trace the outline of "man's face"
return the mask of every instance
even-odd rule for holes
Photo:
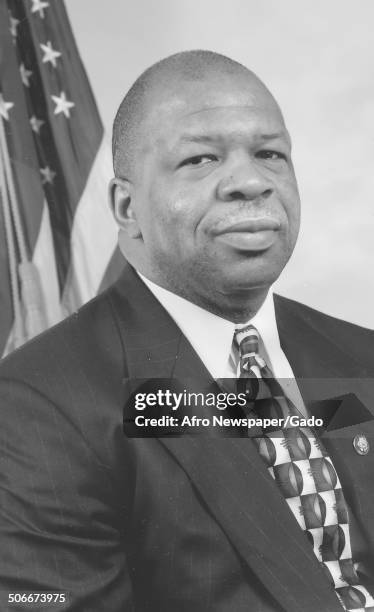
[[[280,112],[268,92],[248,75],[232,75],[201,82],[186,82],[156,105],[147,117],[141,132],[140,154],[136,162],[133,205],[141,229],[145,259],[148,269],[144,271],[152,280],[194,301],[209,300],[211,296],[268,287],[278,277],[294,248],[299,228],[299,197],[290,154],[290,142]]]

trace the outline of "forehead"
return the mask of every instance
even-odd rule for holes
[[[285,132],[283,117],[275,100],[261,83],[247,78],[223,78],[189,83],[183,82],[178,89],[172,90],[155,100],[153,105],[149,107],[142,136],[145,146],[164,146],[168,148],[195,139],[224,139],[256,134],[258,132],[268,134]]]

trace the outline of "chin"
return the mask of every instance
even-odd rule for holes
[[[222,280],[222,283],[225,288],[224,292],[247,291],[258,289],[265,289],[270,287],[278,278],[282,271],[285,264],[281,266],[277,262],[277,265],[267,265],[262,262],[258,265],[252,260],[249,266],[247,261],[246,265],[234,266],[230,269]]]

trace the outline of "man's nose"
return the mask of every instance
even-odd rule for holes
[[[270,196],[273,191],[273,187],[272,183],[256,165],[255,161],[251,160],[247,158],[239,163],[232,164],[226,170],[225,176],[222,177],[217,187],[217,192],[218,198],[224,201],[264,199]]]

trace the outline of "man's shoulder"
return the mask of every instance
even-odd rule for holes
[[[61,371],[74,370],[74,364],[79,364],[80,368],[86,364],[90,364],[101,355],[107,354],[120,350],[116,319],[113,314],[110,297],[114,289],[112,285],[105,291],[92,299],[66,318],[29,341],[6,357],[0,363],[0,378],[15,376],[19,373],[23,377],[33,377],[39,372],[50,373],[56,369],[57,364]]]
[[[104,374],[108,368],[117,373],[120,378],[126,374],[122,370],[127,367],[125,344],[135,332],[154,325],[154,321],[166,316],[161,307],[130,266],[126,266],[122,274],[111,286],[85,304],[73,314],[28,342],[0,362],[0,378],[11,376],[29,380],[31,376],[35,379],[43,371],[45,376],[57,377],[57,371],[65,371],[70,378],[76,376],[77,371],[83,372],[92,378],[93,372],[100,374],[101,368]]]
[[[356,334],[369,337],[374,338],[374,330],[356,324],[328,314],[314,308],[305,304],[278,294],[274,294],[274,301],[276,310],[281,316],[292,317],[297,321],[302,321],[311,326],[318,327],[318,329],[329,330],[333,332],[344,331],[348,333]]]
[[[338,351],[352,357],[358,361],[374,365],[374,330],[369,329],[327,314],[297,301],[274,294],[274,301],[278,327],[281,336],[285,337],[290,334],[297,338],[301,338],[318,345],[321,349],[325,348],[328,351],[333,348],[334,352]]]

